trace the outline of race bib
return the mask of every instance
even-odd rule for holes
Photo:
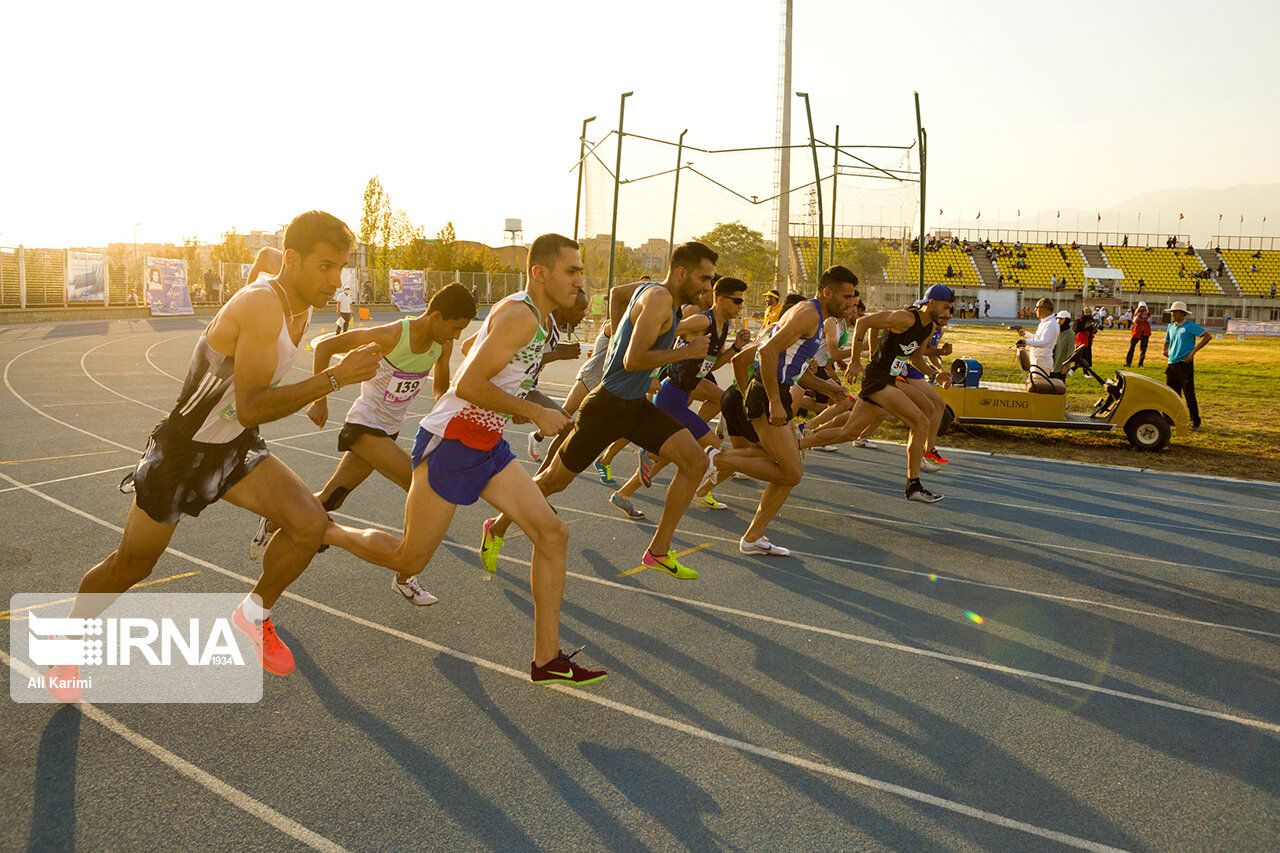
[[[709,355],[705,357],[696,373],[696,377],[699,379],[705,378],[711,371],[718,357],[716,356]]]
[[[388,386],[384,394],[384,401],[396,403],[409,402],[415,398],[425,377],[421,374],[393,370],[388,382]]]
[[[906,374],[909,366],[909,360],[905,357],[900,357],[894,358],[889,370],[890,375],[896,377],[901,376]]]

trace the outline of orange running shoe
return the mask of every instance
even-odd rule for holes
[[[295,662],[292,654],[286,645],[277,635],[269,617],[260,625],[253,623],[243,615],[241,606],[237,606],[233,616],[233,621],[237,628],[247,635],[253,643],[262,667],[267,671],[279,676],[287,676],[295,669]]]

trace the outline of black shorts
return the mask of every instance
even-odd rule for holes
[[[574,473],[581,473],[610,445],[621,437],[656,455],[671,436],[685,428],[672,417],[646,398],[630,399],[620,398],[600,385],[588,394],[577,413],[577,421],[559,451],[561,462]]]
[[[880,406],[872,399],[872,395],[888,387],[896,387],[896,382],[894,378],[868,374],[864,373],[858,399],[874,405]]]
[[[758,380],[753,378],[748,387],[744,405],[746,416],[750,421],[769,416],[769,404],[767,393]],[[779,392],[780,400],[789,423],[793,416],[791,404],[791,385],[779,385]]]
[[[343,426],[338,436],[337,444],[339,452],[345,452],[352,451],[353,446],[358,438],[363,435],[389,438],[394,442],[400,433],[391,434],[379,429],[356,423],[346,422]]]
[[[815,367],[814,374],[815,378],[830,382],[834,381],[829,372],[826,365]],[[817,402],[821,404],[826,404],[830,402],[829,396],[817,391],[806,390],[806,395],[810,396]]]
[[[257,429],[246,429],[233,441],[223,444],[196,442],[173,434],[164,419],[151,434],[147,447],[133,472],[122,479],[119,489],[126,494],[132,492],[139,507],[157,523],[171,525],[179,523],[181,515],[196,517],[207,506],[218,501],[229,488],[242,479],[270,454]]]
[[[753,444],[759,444],[758,434],[746,416],[744,408],[744,400],[741,392],[735,384],[726,390],[721,398],[721,417],[724,422],[728,435],[742,438]]]

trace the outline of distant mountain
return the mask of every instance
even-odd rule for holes
[[[1238,185],[1222,189],[1189,188],[1163,190],[1146,193],[1109,208],[1103,209],[1101,227],[1109,231],[1116,230],[1117,214],[1119,218],[1119,230],[1157,232],[1157,221],[1161,232],[1189,234],[1198,247],[1218,235],[1280,236],[1280,183],[1259,185]],[[1138,213],[1142,215],[1140,229],[1138,223]],[[1185,217],[1179,222],[1178,217],[1180,213]]]

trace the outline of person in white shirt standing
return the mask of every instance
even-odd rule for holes
[[[1023,369],[1031,374],[1031,382],[1039,375],[1046,379],[1053,370],[1055,346],[1059,335],[1059,325],[1054,314],[1054,304],[1051,299],[1041,298],[1036,304],[1035,310],[1039,323],[1035,332],[1029,338],[1023,329],[1016,330],[1020,338],[1017,344],[1019,361]]]
[[[350,327],[352,312],[352,297],[348,288],[345,287],[336,294],[337,309],[339,317],[338,326],[338,334],[346,333]]]

